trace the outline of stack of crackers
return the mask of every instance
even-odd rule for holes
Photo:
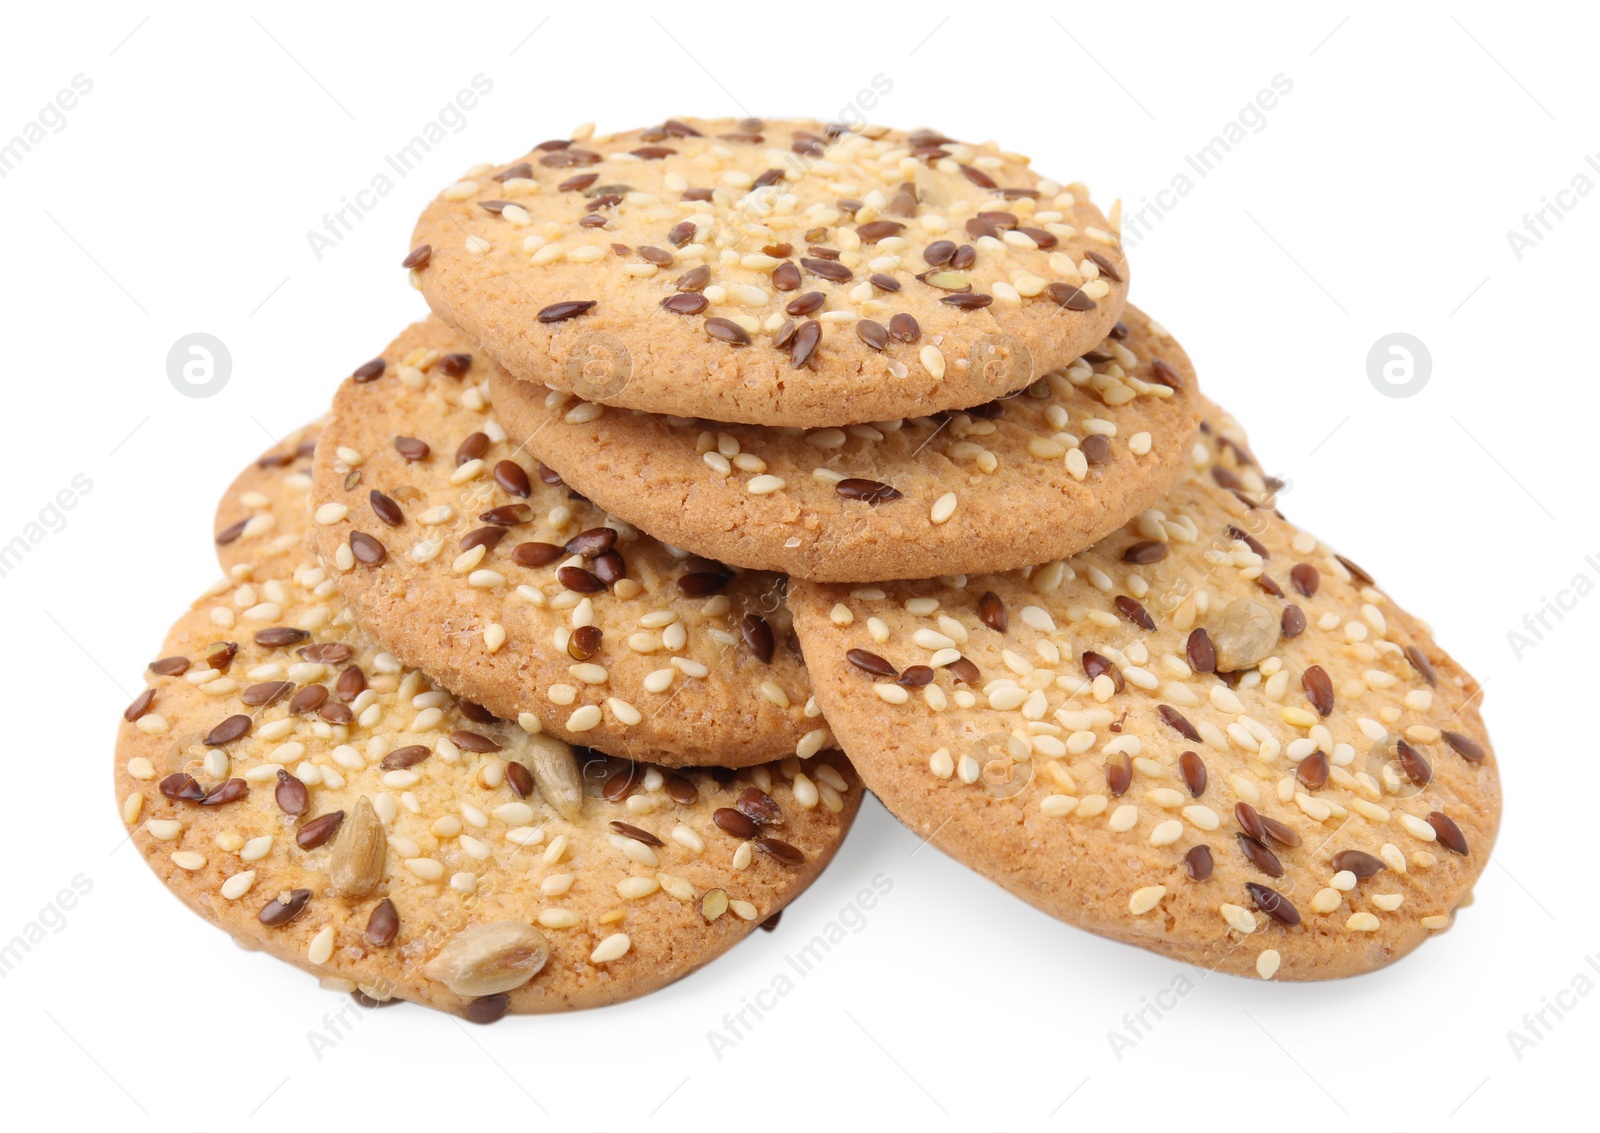
[[[1041,177],[1023,155],[938,134],[798,121],[673,120],[640,131],[546,141],[511,163],[475,167],[425,208],[403,266],[433,311],[342,381],[329,414],[243,470],[218,510],[216,545],[226,577],[176,624],[119,732],[116,775],[123,820],[158,876],[204,918],[369,1003],[414,1000],[480,1020],[617,1002],[676,980],[775,918],[836,852],[867,790],[933,846],[1063,921],[1219,971],[1275,980],[1338,977],[1382,966],[1449,926],[1487,860],[1500,816],[1500,789],[1471,678],[1359,566],[1285,520],[1238,423],[1202,396],[1191,361],[1160,321],[1127,303],[1130,269],[1116,230],[1082,185]]]

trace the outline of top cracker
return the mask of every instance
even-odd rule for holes
[[[939,134],[792,121],[694,119],[608,136],[544,142],[507,167],[477,166],[425,208],[404,264],[436,313],[469,335],[514,375],[605,404],[731,422],[814,427],[918,416],[986,403],[1068,363],[1103,339],[1123,310],[1129,272],[1117,237],[1082,185],[1042,179],[1025,156]]]

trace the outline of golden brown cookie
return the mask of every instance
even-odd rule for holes
[[[795,583],[789,597],[821,706],[867,784],[899,818],[948,853],[1061,920],[1212,969],[1267,978],[1314,979],[1355,974],[1388,964],[1449,924],[1489,858],[1500,816],[1499,774],[1477,709],[1478,685],[1358,568],[1276,514],[1273,482],[1257,470],[1238,430],[1216,413],[1185,477],[1166,498],[1092,549],[1024,571],[868,587]]]
[[[931,131],[851,130],[809,121],[738,121],[674,120],[647,130],[547,142],[506,166],[477,166],[425,208],[404,263],[436,312],[520,377],[611,405],[735,422],[812,427],[882,420],[984,404],[1068,363],[1103,339],[1122,311],[1129,271],[1117,236],[1081,186],[1040,178],[1022,155],[954,140]]]
[[[339,987],[379,1000],[408,999],[488,1022],[504,1013],[566,1010],[610,1003],[658,989],[724,952],[803,890],[831,858],[858,809],[863,792],[847,762],[836,751],[733,771],[669,769],[617,760],[508,723],[454,697],[337,617],[341,604],[324,567],[308,563],[239,584],[222,582],[177,622],[118,729],[115,776],[122,818],[152,869],[188,906],[247,946],[261,948]]]
[[[669,548],[589,503],[513,445],[489,410],[487,365],[436,318],[416,324],[342,385],[317,445],[309,539],[358,623],[403,660],[504,719],[535,719],[556,736],[622,756],[679,766],[745,766],[820,750],[828,742],[790,626],[781,576],[737,570]]]
[[[1109,533],[1164,495],[1186,463],[1203,404],[1188,358],[1168,332],[1131,306],[1106,340],[1064,370],[1053,371],[1013,396],[965,412],[816,430],[726,424],[610,408],[518,380],[498,368],[490,380],[498,417],[512,435],[598,505],[678,546],[742,567],[777,570],[816,581],[867,581],[1010,569],[1076,552]]]
[[[299,564],[305,557],[306,500],[311,487],[311,472],[316,440],[325,421],[319,420],[282,438],[238,474],[220,502],[214,520],[214,536],[219,562],[234,579],[246,579],[256,570],[281,573]]]

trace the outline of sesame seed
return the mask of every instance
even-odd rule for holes
[[[1412,836],[1424,841],[1432,842],[1436,840],[1438,836],[1433,826],[1424,820],[1403,812],[1399,816],[1401,824]]]
[[[1149,911],[1157,906],[1166,893],[1166,888],[1160,884],[1141,888],[1134,891],[1129,900],[1128,907],[1131,914],[1140,915]]]
[[[1157,846],[1169,845],[1177,841],[1182,837],[1183,831],[1182,823],[1177,820],[1168,820],[1158,824],[1151,832],[1149,840],[1152,845]]]
[[[1233,930],[1246,934],[1253,933],[1257,927],[1254,914],[1248,910],[1235,904],[1223,903],[1219,907],[1222,916]]]
[[[307,949],[307,958],[310,963],[320,965],[327,963],[332,956],[335,940],[335,932],[333,926],[329,925],[321,929],[312,939]]]

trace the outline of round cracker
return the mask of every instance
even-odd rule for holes
[[[1219,413],[1195,447],[1193,467],[1167,497],[1120,532],[1077,556],[1018,572],[860,588],[796,583],[790,600],[821,705],[868,785],[900,819],[954,857],[1061,920],[1210,969],[1286,980],[1352,975],[1388,964],[1449,923],[1488,860],[1501,814],[1499,774],[1477,709],[1479,686],[1362,572],[1275,513],[1275,486],[1255,467],[1241,434]],[[911,680],[874,675],[848,659],[851,649],[874,654]],[[1206,671],[1205,648],[1189,638],[1203,629],[1228,677]],[[1190,876],[1187,856],[1205,846],[1213,864],[1202,881]],[[1182,771],[1185,752],[1206,769],[1202,791]]]
[[[856,132],[808,121],[768,121],[749,128],[727,119],[670,123],[665,127],[546,144],[504,166],[477,166],[427,205],[413,234],[412,277],[435,310],[518,376],[613,405],[723,420],[810,427],[886,419],[986,403],[1070,362],[1103,338],[1122,311],[1129,271],[1119,241],[1083,187],[1041,179],[1017,153],[875,126]],[[797,341],[820,332],[813,350],[799,355],[784,331],[790,319]],[[998,351],[1008,364],[987,364]]]
[[[490,381],[499,417],[514,437],[597,504],[677,545],[745,568],[777,570],[816,581],[868,581],[1011,569],[1076,552],[1110,533],[1165,494],[1187,461],[1202,402],[1190,362],[1174,338],[1131,306],[1106,340],[1064,370],[1051,372],[1014,396],[965,412],[810,431],[712,422],[598,406],[495,371]]]
[[[847,762],[836,752],[733,771],[664,769],[616,760],[498,720],[458,700],[337,617],[338,602],[323,568],[307,563],[286,573],[220,585],[177,620],[142,693],[118,727],[115,778],[124,824],[151,868],[189,907],[248,947],[263,949],[336,987],[379,1000],[406,999],[485,1020],[504,1012],[545,1012],[602,1005],[646,993],[683,976],[726,950],[804,889],[835,853],[859,806],[862,790]],[[487,926],[509,924],[523,944],[543,938],[549,959],[503,1001],[460,980],[473,968],[451,967],[450,956]],[[796,852],[729,835],[714,818],[719,808],[751,808],[750,790],[763,793],[781,813],[758,832]],[[298,917],[275,927],[260,920],[266,906],[297,889],[308,893]],[[280,770],[306,793],[304,813],[289,814],[279,802]],[[390,901],[399,929],[389,943],[371,936],[373,912]],[[203,796],[234,782],[240,798],[211,805],[183,797],[184,775]],[[306,848],[299,840],[334,811],[345,814],[331,840]],[[356,838],[362,831],[379,854],[376,871]],[[216,730],[234,717],[243,725],[236,739]]]
[[[510,441],[489,410],[486,365],[437,318],[404,331],[363,374],[342,384],[317,447],[309,538],[358,623],[402,659],[506,720],[530,714],[555,735],[618,755],[679,766],[743,766],[820,749],[827,740],[790,627],[782,577],[697,561],[612,518],[550,475]],[[560,549],[585,531],[614,539],[627,576],[608,587],[597,582],[598,560],[563,551],[543,566],[522,565],[517,548],[537,543]],[[406,459],[396,438],[422,440],[430,449],[423,459]],[[572,637],[586,624],[602,631],[593,652]],[[382,546],[383,562],[362,561],[355,546]],[[501,541],[478,552],[462,544],[485,535]],[[592,593],[569,589],[561,579],[600,589]],[[516,523],[495,510],[522,508]]]

